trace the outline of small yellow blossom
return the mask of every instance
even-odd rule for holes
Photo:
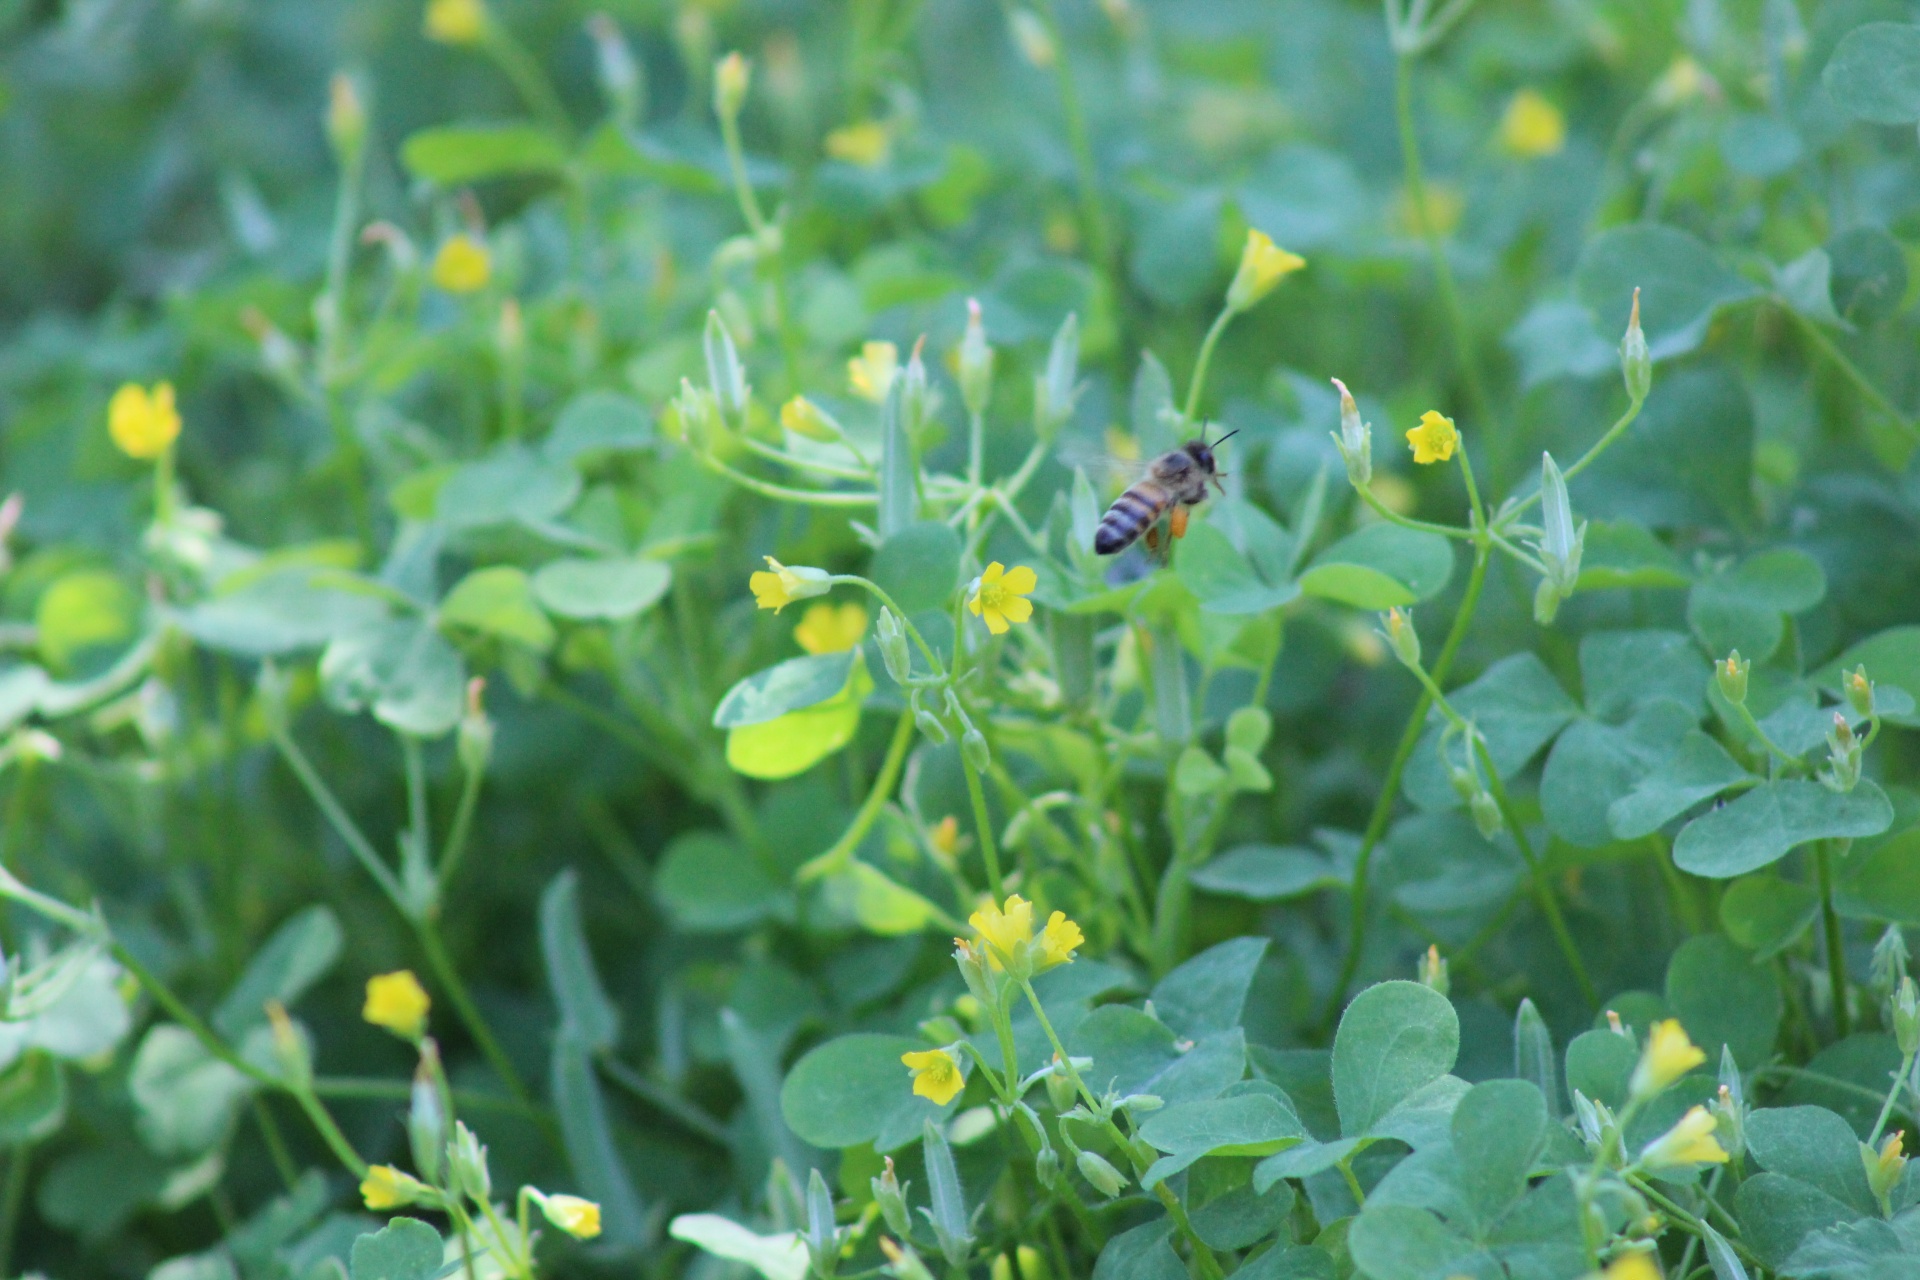
[[[780,412],[780,422],[785,429],[805,438],[821,442],[832,442],[841,438],[841,432],[830,416],[816,404],[804,396],[795,395],[783,405]]]
[[[438,42],[453,45],[469,45],[479,42],[484,32],[487,14],[482,0],[430,0],[425,13],[423,28],[429,38]]]
[[[1877,1152],[1865,1143],[1861,1144],[1862,1161],[1869,1184],[1876,1198],[1885,1206],[1895,1185],[1900,1181],[1909,1159],[1903,1154],[1903,1131],[1895,1131],[1889,1134]]]
[[[961,847],[961,840],[958,819],[950,813],[930,829],[929,841],[935,855],[946,865],[952,865]]]
[[[1008,631],[1011,623],[1024,623],[1032,617],[1032,602],[1025,597],[1037,587],[1037,574],[1028,566],[1016,566],[1009,571],[998,561],[990,564],[980,578],[975,593],[968,602],[968,608],[974,615],[982,618],[993,635],[1003,634]]]
[[[830,157],[856,166],[872,169],[884,166],[891,158],[892,134],[887,125],[878,121],[867,120],[830,131],[825,140],[825,150]]]
[[[472,236],[462,233],[450,237],[441,246],[435,256],[431,270],[433,283],[446,292],[463,294],[475,292],[486,286],[491,274],[491,259],[488,249]]]
[[[1566,126],[1564,115],[1556,106],[1532,88],[1522,88],[1510,101],[1503,115],[1499,128],[1500,145],[1509,153],[1524,158],[1541,158],[1559,153],[1565,146]]]
[[[1630,1094],[1636,1098],[1651,1097],[1706,1061],[1706,1054],[1693,1044],[1677,1020],[1669,1019],[1654,1023],[1649,1029],[1648,1041],[1630,1082]]]
[[[1406,432],[1406,437],[1414,454],[1414,462],[1422,465],[1451,460],[1459,442],[1459,435],[1453,420],[1433,410],[1424,413],[1418,426]]]
[[[904,1053],[901,1062],[911,1070],[913,1094],[930,1099],[936,1106],[945,1106],[965,1087],[959,1064],[949,1051],[944,1048]]]
[[[366,1209],[374,1211],[385,1211],[407,1206],[416,1202],[427,1188],[415,1178],[389,1165],[374,1165],[369,1168],[359,1187]]]
[[[1622,1254],[1609,1264],[1604,1273],[1604,1280],[1663,1280],[1661,1269],[1650,1259],[1648,1252],[1636,1250]]]
[[[857,602],[849,602],[836,607],[826,603],[818,603],[808,608],[793,633],[796,642],[811,655],[841,652],[855,648],[861,641],[867,629],[869,618],[866,608]]]
[[[161,381],[150,390],[132,382],[119,387],[111,399],[108,412],[110,436],[122,452],[135,459],[150,460],[159,457],[173,444],[181,431],[181,421],[175,405],[175,394],[170,382]]]
[[[989,901],[973,913],[969,922],[985,943],[986,959],[994,969],[1014,968],[1018,973],[1024,961],[1036,973],[1071,961],[1075,950],[1084,943],[1084,937],[1078,925],[1057,910],[1051,914],[1037,941],[1034,934],[1032,904],[1018,895],[1011,895],[1000,908]]]
[[[1305,259],[1278,246],[1264,233],[1256,229],[1249,229],[1238,268],[1228,291],[1226,305],[1232,311],[1243,311],[1255,305],[1286,277],[1306,265]]]
[[[1056,910],[1052,912],[1040,938],[1041,951],[1036,968],[1049,968],[1071,962],[1075,950],[1085,942],[1084,935],[1076,923],[1065,917],[1064,913]]]
[[[1697,61],[1683,54],[1671,64],[1654,85],[1650,96],[1659,106],[1670,107],[1702,95],[1711,87],[1717,87]]]
[[[1704,1106],[1694,1106],[1666,1133],[1647,1145],[1641,1153],[1641,1164],[1654,1169],[1696,1164],[1725,1163],[1730,1158],[1713,1135],[1718,1121]]]
[[[580,1197],[564,1194],[540,1195],[538,1200],[544,1216],[554,1225],[576,1238],[592,1239],[601,1233],[601,1208],[597,1203]]]
[[[853,393],[876,404],[883,402],[899,367],[898,350],[894,343],[881,341],[870,341],[863,344],[861,355],[848,360],[849,387]]]
[[[431,1001],[413,973],[407,969],[394,972],[376,976],[368,980],[362,1016],[368,1023],[385,1028],[407,1039],[418,1039],[424,1031]]]
[[[764,556],[769,570],[755,572],[750,576],[749,585],[759,608],[779,611],[796,600],[822,595],[830,589],[829,575],[821,569],[801,566],[791,567],[783,565],[771,556]]]

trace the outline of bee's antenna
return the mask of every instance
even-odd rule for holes
[[[1218,438],[1212,442],[1209,447],[1217,448],[1222,443],[1233,436],[1238,434],[1240,429],[1235,429]]]

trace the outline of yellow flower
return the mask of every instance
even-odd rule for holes
[[[823,602],[810,606],[793,632],[797,643],[810,654],[823,654],[841,652],[855,648],[861,641],[867,628],[869,617],[866,608],[857,602],[849,602],[837,607]]]
[[[1564,148],[1566,132],[1565,118],[1558,108],[1532,88],[1522,88],[1509,102],[1499,127],[1499,142],[1508,153],[1525,158],[1538,158],[1558,154]]]
[[[1861,1155],[1868,1182],[1876,1197],[1885,1205],[1893,1188],[1900,1180],[1908,1159],[1903,1153],[1903,1131],[1895,1131],[1888,1135],[1878,1152],[1866,1144],[1861,1144]]]
[[[428,37],[438,42],[453,45],[469,45],[479,42],[484,31],[487,14],[482,0],[429,0],[424,19],[423,28]]]
[[[714,98],[716,111],[724,120],[738,116],[749,90],[751,77],[751,64],[737,51],[731,51],[716,63],[714,74]]]
[[[946,1048],[904,1053],[900,1060],[912,1072],[912,1088],[915,1095],[927,1098],[938,1106],[946,1106],[965,1086],[958,1062]]]
[[[362,1016],[368,1023],[385,1028],[406,1039],[418,1039],[424,1031],[431,1000],[411,971],[401,970],[392,973],[376,976],[368,980]]]
[[[1730,1158],[1713,1135],[1718,1121],[1704,1106],[1694,1106],[1665,1134],[1648,1144],[1642,1151],[1641,1164],[1654,1169],[1697,1164],[1724,1163]]]
[[[1643,1251],[1633,1251],[1622,1254],[1609,1264],[1604,1273],[1605,1280],[1663,1280],[1661,1270],[1649,1257],[1648,1253]]]
[[[144,460],[156,459],[173,444],[181,431],[181,421],[176,408],[174,390],[169,382],[161,381],[150,390],[133,383],[124,384],[116,391],[109,404],[109,432],[115,444],[129,457]]]
[[[1075,950],[1084,943],[1084,937],[1078,925],[1057,910],[1051,914],[1037,941],[1034,934],[1032,904],[1018,895],[1011,895],[1000,908],[988,902],[973,913],[969,922],[985,943],[986,958],[993,969],[1013,968],[1017,974],[1029,965],[1035,973],[1072,961]]]
[[[892,342],[870,341],[864,344],[860,355],[848,361],[849,386],[853,393],[876,404],[884,401],[899,366],[897,347]]]
[[[1041,951],[1035,969],[1049,968],[1072,961],[1074,951],[1086,941],[1078,925],[1058,910],[1052,912],[1040,938]]]
[[[416,1202],[427,1189],[423,1183],[390,1165],[376,1165],[370,1167],[359,1187],[366,1208],[373,1211],[385,1211],[410,1205]]]
[[[769,571],[756,571],[750,576],[749,585],[759,608],[779,611],[796,600],[825,594],[830,588],[829,575],[821,569],[801,566],[787,567],[770,556],[765,556]]]
[[[948,814],[928,832],[930,844],[936,856],[946,865],[951,866],[957,856],[961,843],[958,820],[954,815]]]
[[[1283,279],[1306,265],[1305,259],[1278,246],[1264,233],[1256,229],[1249,229],[1238,268],[1228,291],[1226,305],[1232,311],[1243,311],[1258,303]]]
[[[968,602],[968,608],[974,615],[982,618],[993,635],[1003,634],[1009,630],[1010,623],[1024,623],[1032,617],[1032,602],[1025,597],[1037,587],[1037,576],[1029,566],[1019,566],[1007,571],[999,561],[990,564],[978,581],[976,591]]]
[[[563,1194],[539,1195],[539,1203],[545,1217],[562,1230],[579,1239],[592,1239],[601,1233],[601,1209],[597,1203],[580,1197]]]
[[[1655,1023],[1650,1027],[1648,1041],[1630,1082],[1630,1093],[1635,1099],[1651,1097],[1706,1061],[1706,1055],[1692,1043],[1677,1020],[1669,1019]]]
[[[463,233],[452,236],[442,244],[434,259],[431,271],[433,284],[450,293],[470,293],[478,291],[487,284],[491,273],[491,259],[487,248],[473,237]]]
[[[1406,432],[1406,437],[1414,453],[1414,462],[1423,465],[1450,460],[1459,444],[1459,434],[1452,420],[1432,409],[1423,414],[1419,426]]]
[[[884,166],[891,157],[892,135],[890,129],[879,121],[868,120],[833,130],[825,138],[825,150],[830,157],[857,166],[870,169]]]
[[[815,403],[803,396],[795,395],[781,407],[780,422],[785,429],[805,438],[822,442],[831,442],[842,438],[836,423]]]

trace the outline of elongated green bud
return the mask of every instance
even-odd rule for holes
[[[1128,1186],[1128,1179],[1108,1161],[1096,1153],[1083,1150],[1077,1156],[1076,1167],[1085,1180],[1102,1194],[1110,1198],[1119,1196]]]
[[[898,683],[904,684],[911,676],[911,662],[908,641],[902,622],[890,609],[883,607],[875,629],[877,646],[880,650],[887,674]]]
[[[1646,338],[1640,326],[1639,290],[1636,286],[1628,325],[1620,346],[1621,368],[1626,389],[1634,404],[1642,403],[1649,393],[1651,382],[1651,360]]]
[[[977,300],[969,298],[968,303],[968,321],[957,355],[958,380],[965,405],[971,415],[983,415],[991,398],[995,354],[985,335],[981,307]]]
[[[1362,421],[1355,401],[1345,384],[1339,378],[1330,379],[1340,394],[1340,431],[1334,438],[1345,464],[1350,483],[1357,489],[1369,488],[1371,476],[1371,456],[1370,425]]]
[[[1728,657],[1715,664],[1716,682],[1723,697],[1730,703],[1736,706],[1743,705],[1746,699],[1751,662],[1741,658],[1736,648],[1730,652]]]

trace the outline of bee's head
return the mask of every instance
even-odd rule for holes
[[[1237,433],[1237,429],[1218,438],[1210,444],[1203,437],[1187,442],[1183,449],[1206,474],[1211,475],[1217,471],[1217,463],[1214,450],[1216,446]]]

